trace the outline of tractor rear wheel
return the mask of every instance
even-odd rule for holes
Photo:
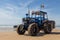
[[[19,35],[23,35],[25,32],[24,25],[23,24],[19,25],[19,27],[17,28],[17,32]]]
[[[46,23],[45,24],[44,29],[44,33],[48,34],[51,33],[52,29],[50,24]]]
[[[33,23],[29,25],[28,30],[29,35],[34,36],[36,36],[39,31],[38,25],[35,23]]]

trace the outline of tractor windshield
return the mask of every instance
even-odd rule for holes
[[[32,12],[32,16],[30,17],[35,18],[43,17],[42,12],[41,14],[38,10],[37,12]]]
[[[38,15],[32,15],[32,18],[38,18],[40,16]]]

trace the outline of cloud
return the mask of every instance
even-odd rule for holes
[[[33,0],[30,0],[26,2],[21,2],[22,3],[16,4],[16,3],[11,3],[12,1],[9,0],[9,1],[8,0],[6,1],[5,0],[1,2],[4,2],[2,5],[0,3],[1,7],[0,7],[0,25],[15,25],[15,24],[21,24],[22,23],[22,17],[24,17],[24,15],[27,13],[27,7],[31,2],[33,2]],[[20,5],[20,6],[17,6]],[[17,0],[18,1],[18,0]],[[5,1],[5,2],[4,1]],[[8,2],[7,2],[8,1]],[[10,1],[10,2],[9,1]],[[15,2],[15,1],[14,1]],[[9,2],[9,3],[8,2]],[[23,16],[22,16],[23,15]]]
[[[24,7],[28,7],[28,5],[32,3],[34,0],[29,0],[26,2],[19,3],[20,6]]]
[[[14,14],[16,14],[14,10],[17,8],[17,7],[14,9],[14,6],[10,5],[5,7],[0,8],[0,25],[9,25],[20,24],[21,22],[21,18],[18,17]],[[19,22],[20,22],[20,23],[19,24]]]

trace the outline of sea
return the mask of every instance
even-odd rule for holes
[[[0,32],[3,31],[1,32],[8,31],[14,31],[16,29],[14,27],[9,25],[10,26],[0,26]]]
[[[16,29],[12,26],[0,26],[0,32],[11,31],[15,31]],[[60,26],[56,26],[55,29],[60,29]]]

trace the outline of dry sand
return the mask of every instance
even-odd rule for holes
[[[39,33],[37,36],[29,36],[27,31],[24,35],[18,35],[16,31],[3,32],[0,32],[0,40],[60,40],[60,30],[58,30],[54,29],[52,33],[50,34]]]

